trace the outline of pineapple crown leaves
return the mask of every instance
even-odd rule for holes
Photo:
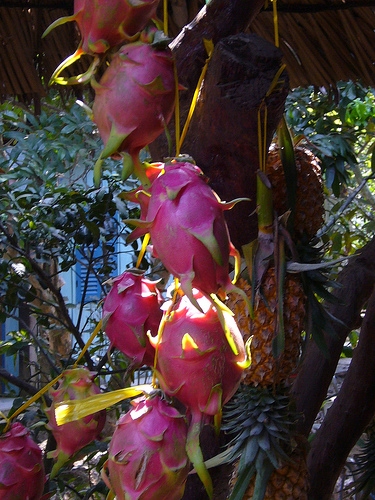
[[[228,434],[234,436],[227,445],[228,449],[224,453],[223,461],[232,462],[239,459],[238,468],[238,476],[235,488],[232,493],[231,500],[238,500],[243,498],[243,494],[254,474],[257,474],[256,494],[255,498],[263,498],[264,488],[273,469],[280,467],[280,463],[289,460],[287,451],[293,446],[291,434],[297,418],[291,408],[290,400],[283,387],[276,391],[270,387],[262,388],[244,385],[224,408],[222,430]]]

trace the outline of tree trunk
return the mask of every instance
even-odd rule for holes
[[[251,197],[251,202],[240,202],[239,209],[228,221],[232,241],[238,248],[257,237],[256,198],[256,177],[259,166],[258,139],[258,111],[261,107],[262,128],[263,132],[264,111],[267,107],[268,115],[264,144],[267,150],[283,112],[285,99],[288,92],[288,79],[286,73],[282,72],[275,91],[267,95],[275,76],[281,66],[281,53],[274,46],[254,35],[239,34],[222,40],[216,45],[214,54],[208,68],[208,75],[201,90],[201,95],[186,143],[184,150],[193,156],[197,163],[209,177],[211,185],[224,201],[239,197]],[[211,470],[215,489],[215,499],[226,499],[231,470],[230,466]],[[208,498],[196,476],[189,476],[183,500],[198,500]],[[207,458],[219,452],[215,439],[206,428],[202,441],[203,452]]]
[[[308,457],[308,463],[311,481],[311,487],[308,500],[330,500],[336,482],[348,455],[366,427],[372,419],[375,412],[375,289],[373,284],[373,290],[366,311],[362,326],[358,345],[354,352],[352,360],[340,391],[324,420],[313,441],[312,447]]]
[[[208,73],[201,90],[198,102],[184,146],[183,151],[192,156],[199,166],[209,178],[210,184],[222,200],[227,201],[241,197],[250,198],[251,202],[241,202],[225,213],[232,242],[239,249],[257,237],[258,227],[256,212],[256,181],[257,173],[260,168],[259,153],[259,130],[261,134],[264,151],[268,151],[269,146],[284,111],[285,100],[289,89],[288,75],[284,70],[278,77],[274,90],[270,92],[274,79],[282,65],[282,54],[275,46],[255,35],[238,34],[221,40],[216,46],[208,68]]]
[[[186,90],[180,92],[180,128],[184,125],[193,95],[207,57],[204,40],[210,40],[216,45],[222,38],[244,31],[259,12],[264,4],[264,0],[212,0],[207,6],[203,7],[194,20],[183,29],[170,45],[175,57],[178,77],[180,84],[184,86]],[[166,138],[163,133],[154,143],[150,145],[150,150],[153,160],[161,160],[165,157],[173,155],[175,151],[169,151]],[[168,127],[173,145],[175,137],[175,123],[173,118]]]
[[[293,393],[296,400],[297,409],[303,416],[299,423],[298,431],[308,437],[318,412],[327,394],[328,389],[333,377],[342,351],[343,345],[348,335],[354,328],[358,328],[361,323],[361,312],[372,291],[375,281],[375,237],[356,256],[351,259],[339,276],[338,282],[341,286],[335,293],[340,303],[330,306],[329,311],[338,321],[332,324],[336,333],[335,337],[327,334],[325,338],[329,355],[326,358],[320,348],[313,342],[309,342],[301,368],[293,387]]]

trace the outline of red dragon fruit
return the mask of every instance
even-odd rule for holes
[[[45,475],[42,457],[42,451],[30,436],[30,432],[19,422],[15,422],[10,426],[9,430],[0,436],[0,496],[1,500],[37,500],[41,499],[43,492],[45,480]]]
[[[56,404],[69,400],[84,399],[88,397],[99,393],[100,389],[93,381],[93,374],[87,369],[82,367],[65,370],[63,375],[59,382],[57,389],[49,391],[52,399],[52,404],[46,411],[49,422],[47,427],[51,430],[56,442],[57,448],[48,455],[57,460],[51,472],[51,477],[53,477],[69,458],[85,446],[98,437],[104,426],[106,418],[106,414],[105,410],[100,411],[81,419],[66,423],[61,425],[57,425],[55,414],[55,408]]]
[[[144,28],[155,15],[159,0],[74,0],[74,15],[60,18],[50,25],[42,36],[46,36],[54,28],[67,22],[76,21],[81,34],[81,40],[76,52],[63,61],[55,71],[50,80],[65,84],[82,83],[83,76],[66,80],[57,77],[65,68],[77,60],[84,54],[96,55],[105,53],[109,49],[129,40]],[[91,76],[91,70],[86,73]]]
[[[132,168],[145,186],[150,183],[140,164],[138,156],[141,149],[153,141],[163,132],[173,113],[175,101],[175,85],[173,55],[169,47],[158,48],[152,44],[139,41],[123,46],[114,56],[99,83],[92,82],[95,90],[95,97],[93,107],[93,117],[105,146],[95,170],[95,182],[100,178],[101,160],[110,156],[117,158],[124,157],[131,160],[132,166],[126,168],[126,176],[130,175]],[[124,160],[124,166],[130,162]]]
[[[120,418],[118,422],[109,446],[109,456],[106,466],[109,476],[103,471],[104,480],[113,491],[117,500],[178,500],[182,498],[189,469],[189,462],[185,448],[187,432],[187,425],[185,419],[177,410],[161,397],[160,392],[156,392],[133,403],[134,408]]]
[[[223,328],[223,323],[217,309],[210,300],[194,289],[195,300],[199,303],[201,311],[196,308],[185,295],[180,299],[167,314],[160,340],[153,339],[157,350],[157,366],[156,373],[162,390],[168,395],[176,398],[185,405],[191,418],[187,444],[188,456],[193,463],[210,497],[212,496],[212,485],[208,474],[203,463],[203,459],[199,445],[199,436],[202,424],[208,422],[212,416],[221,414],[222,407],[233,395],[239,386],[243,370],[248,363],[242,336],[233,317],[225,310],[221,311],[231,339],[229,343]]]
[[[150,232],[154,256],[161,260],[168,271],[180,280],[182,290],[193,300],[192,288],[197,288],[207,294],[217,293],[220,288],[226,291],[235,289],[229,278],[229,256],[234,255],[238,260],[239,256],[231,243],[227,226],[224,216],[224,210],[231,208],[238,200],[228,203],[221,202],[207,183],[202,171],[196,166],[187,162],[174,162],[165,165],[165,173],[156,178],[149,189],[151,196],[149,200],[146,220],[140,221],[129,220],[128,222],[140,226],[132,233],[131,238],[138,237],[148,231]]]
[[[160,307],[162,299],[155,282],[145,278],[142,272],[134,270],[125,272],[113,280],[113,285],[104,301],[103,308],[103,328],[112,345],[124,353],[132,361],[132,367],[138,367],[144,364],[153,366],[155,350],[148,340],[147,331],[151,331],[154,336],[157,332],[162,315]]]

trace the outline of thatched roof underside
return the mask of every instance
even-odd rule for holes
[[[278,0],[278,25],[280,40],[280,45],[290,77],[291,87],[312,85],[319,86],[330,86],[341,80],[360,80],[364,85],[375,86],[375,0]],[[16,97],[25,102],[45,94],[48,81],[53,71],[66,57],[74,52],[77,47],[79,39],[75,23],[68,23],[55,29],[45,39],[41,38],[42,33],[57,18],[71,14],[72,1],[51,0],[33,3],[33,9],[18,8],[16,1],[4,0],[0,3],[8,7],[0,7],[0,100]],[[259,13],[251,25],[249,30],[274,43],[274,23],[271,1],[268,8]],[[84,68],[76,64],[70,74],[79,72]],[[185,0],[189,5],[189,18],[195,13],[191,11],[191,0]],[[71,8],[54,8],[50,5],[66,6]],[[20,0],[18,4],[26,4]],[[194,3],[199,7],[199,1]]]
[[[76,50],[79,40],[79,35],[76,30],[75,23],[68,23],[54,30],[47,37],[41,38],[44,31],[54,20],[69,14],[68,10],[60,9],[36,9],[0,8],[0,99],[4,100],[10,96],[17,97],[22,101],[28,101],[37,96],[41,97],[45,94],[49,79],[56,67],[68,56]],[[74,70],[84,69],[77,65]]]
[[[318,86],[327,86],[341,80],[361,80],[364,85],[375,87],[375,0],[372,3],[372,7],[354,7],[359,1],[349,2],[329,1],[317,3],[313,0],[286,0],[278,2],[278,20],[279,42],[290,77],[290,82],[292,87],[313,85]],[[251,31],[272,42],[274,41],[274,25],[272,12],[261,12],[250,27]],[[318,10],[320,4],[323,10]],[[324,5],[331,8],[324,9]]]

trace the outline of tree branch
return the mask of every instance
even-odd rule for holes
[[[354,351],[352,360],[339,393],[314,438],[308,458],[308,464],[310,473],[311,485],[309,496],[309,500],[330,500],[337,479],[344,465],[348,455],[366,427],[372,419],[375,412],[375,290],[373,285],[373,291],[368,303],[360,334],[358,346]]]
[[[349,260],[348,264],[339,275],[338,282],[341,286],[335,293],[339,303],[329,306],[329,312],[339,321],[331,323],[336,333],[334,337],[326,334],[325,339],[329,355],[327,359],[314,341],[309,341],[301,367],[293,387],[293,393],[296,401],[297,411],[303,415],[298,425],[298,431],[308,437],[317,414],[324,400],[333,377],[342,351],[343,345],[349,333],[360,326],[362,321],[361,313],[365,304],[371,295],[375,284],[375,236],[356,256]]]
[[[13,385],[14,385],[24,391],[28,394],[30,395],[34,395],[38,393],[38,389],[33,385],[13,375],[9,372],[6,370],[2,368],[0,368],[0,377]]]

